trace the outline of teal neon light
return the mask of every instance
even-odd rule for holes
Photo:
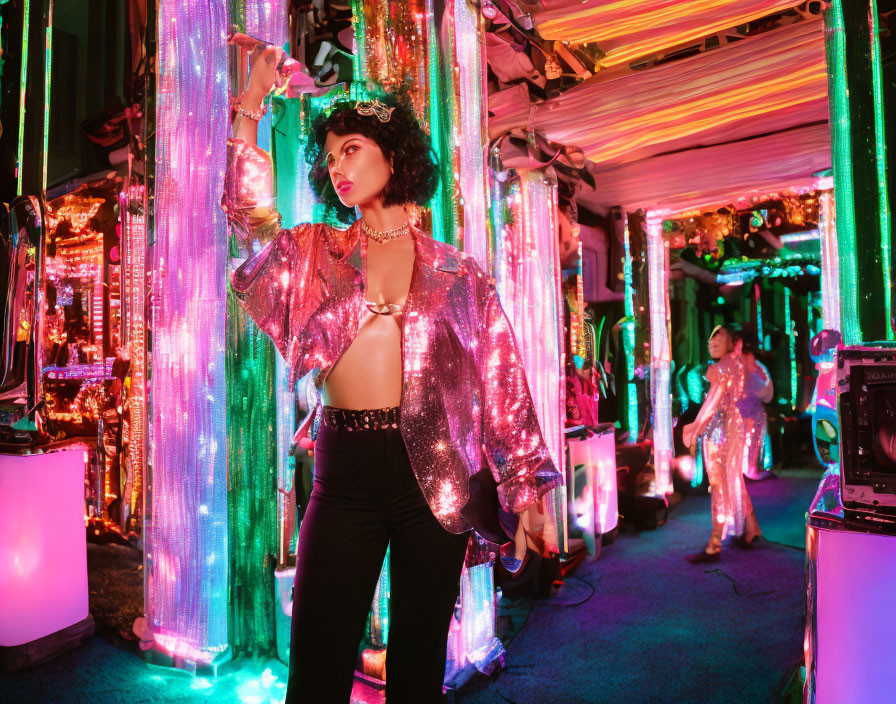
[[[25,103],[27,88],[27,73],[29,41],[30,9],[30,0],[24,0],[23,15],[22,54],[21,60],[19,106],[19,123],[16,166],[17,174],[17,195],[23,195],[23,171],[24,149],[25,115]]]
[[[765,350],[764,339],[762,303],[762,291],[761,287],[757,285],[755,289],[756,301],[756,327],[757,341],[760,349]]]
[[[627,220],[624,229],[624,273],[625,295],[624,303],[626,320],[623,324],[623,341],[626,358],[627,396],[627,428],[633,441],[637,438],[640,426],[637,393],[637,389],[634,382],[635,366],[634,360],[635,340],[634,296],[632,262],[629,228]]]
[[[365,66],[366,49],[365,34],[365,24],[363,6],[363,0],[352,0],[351,6],[352,14],[352,20],[356,49],[352,56],[353,76],[353,83],[358,83],[364,80],[366,75]]]
[[[797,381],[796,356],[795,324],[792,318],[791,301],[791,296],[789,290],[784,287],[784,305],[785,327],[788,337],[788,343],[790,374],[790,392],[791,408],[795,411],[797,403]]]
[[[52,47],[53,25],[53,1],[51,0],[49,8],[48,25],[45,31],[45,68],[43,137],[42,154],[42,190],[46,191],[48,176],[48,155],[50,106],[52,73]]]

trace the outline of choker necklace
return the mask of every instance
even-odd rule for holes
[[[374,230],[368,226],[366,222],[362,219],[361,224],[362,229],[367,236],[377,242],[382,243],[395,238],[405,235],[410,234],[410,229],[408,222],[394,229],[380,231]]]

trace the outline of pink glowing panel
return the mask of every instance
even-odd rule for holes
[[[26,456],[0,455],[0,646],[7,647],[29,643],[73,625],[89,617],[84,509],[85,450],[79,447],[58,452]]]
[[[618,501],[616,475],[615,432],[611,429],[593,437],[594,445],[593,455],[595,462],[594,502],[596,517],[596,528],[600,534],[605,534],[616,528],[618,524]]]
[[[896,670],[894,666],[893,645],[896,641],[896,620],[892,616],[893,595],[896,591],[896,537],[840,531],[819,530],[817,568],[817,619],[816,704],[852,704],[893,701],[896,690]]]
[[[568,443],[570,475],[568,485],[573,495],[569,502],[570,518],[586,533],[585,542],[591,552],[597,551],[591,536],[599,536],[613,530],[618,524],[618,510],[614,432],[612,428],[583,439],[570,439]]]

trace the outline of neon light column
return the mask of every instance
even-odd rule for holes
[[[833,188],[833,178],[819,179],[819,221],[821,260],[821,296],[823,328],[840,331],[840,268],[838,252],[837,225]]]
[[[875,0],[851,3],[835,0],[825,12],[827,62],[828,66],[834,182],[837,210],[837,232],[840,269],[841,325],[845,344],[850,345],[865,341],[893,339],[891,324],[892,254],[890,240],[885,157],[886,153],[880,80],[877,10]]]
[[[626,395],[627,401],[626,418],[627,428],[632,442],[637,441],[640,428],[638,405],[637,387],[634,381],[635,373],[635,332],[634,295],[632,261],[629,226],[627,214],[624,214],[625,221],[624,228],[624,274],[625,296],[624,300],[625,320],[622,331],[623,345],[626,361]]]
[[[48,145],[52,72],[52,47],[53,25],[53,10],[54,4],[53,0],[49,0],[47,11],[47,24],[45,31],[44,74],[44,104],[43,127],[42,162],[42,190],[46,191],[48,170]]]
[[[16,169],[17,173],[17,195],[23,195],[23,175],[24,145],[27,86],[29,51],[29,36],[31,15],[30,10],[30,0],[23,0],[23,12],[21,54],[19,97],[19,115]]]
[[[668,243],[664,240],[662,230],[662,216],[658,213],[647,213],[646,225],[648,271],[649,279],[649,311],[651,346],[651,371],[650,386],[653,411],[655,484],[653,493],[662,496],[672,490],[671,473],[671,461],[673,456],[671,398],[671,358],[669,324],[669,258]]]
[[[146,386],[146,325],[145,312],[146,252],[146,219],[143,208],[144,190],[143,185],[129,185],[120,195],[120,206],[122,229],[122,281],[123,343],[129,351],[131,362],[131,375],[129,404],[130,414],[130,435],[128,447],[128,456],[133,479],[131,499],[128,513],[134,513],[144,486],[145,436],[146,410],[145,406]],[[131,204],[136,211],[132,213]]]
[[[271,342],[248,317],[230,292],[227,298],[227,342],[226,349],[227,403],[228,527],[230,544],[235,547],[230,553],[229,643],[234,652],[264,653],[272,649],[276,641],[275,619],[270,616],[280,605],[275,597],[275,575],[270,569],[258,569],[273,555],[278,554],[279,527],[292,507],[286,505],[285,494],[277,489],[289,491],[292,481],[292,465],[289,455],[294,419],[292,396],[282,368],[284,364]],[[288,9],[281,0],[238,0],[231,3],[230,22],[253,36],[279,46],[287,41]],[[272,109],[259,124],[258,143],[264,149],[270,149]],[[232,92],[239,92],[242,86],[232,86]]]
[[[454,142],[459,155],[459,171],[457,175],[463,218],[463,250],[474,257],[485,271],[490,271],[489,240],[486,227],[487,215],[486,193],[487,185],[485,172],[486,120],[483,99],[487,95],[483,67],[483,47],[480,13],[466,0],[458,0],[453,3],[454,41],[455,54],[452,58],[457,92]]]
[[[547,181],[543,173],[536,171],[521,172],[519,183],[513,183],[510,188],[511,208],[519,214],[513,226],[497,230],[495,240],[495,275],[498,294],[514,330],[521,352],[528,382],[547,446],[557,469],[565,477],[565,439],[563,434],[565,411],[562,305],[557,227],[557,200],[556,187]],[[567,542],[565,499],[566,486],[561,486],[549,493],[545,503],[549,514],[548,527],[556,526],[557,537],[545,535],[548,544],[558,551],[565,551]],[[498,203],[492,207],[502,208],[504,204]]]
[[[227,265],[227,234],[225,218],[219,206],[226,156],[223,146],[228,133],[228,60],[225,42],[228,26],[227,0],[196,3],[191,0],[159,0],[158,13],[157,168],[155,203],[156,230],[151,252],[153,274],[150,454],[152,505],[145,555],[148,573],[147,617],[157,648],[173,656],[175,664],[187,667],[213,662],[228,650],[228,575],[225,364]]]

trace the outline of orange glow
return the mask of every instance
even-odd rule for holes
[[[794,0],[754,0],[748,3],[741,0],[682,0],[673,4],[660,0],[618,0],[614,2],[592,0],[576,12],[570,7],[551,9],[533,13],[538,32],[546,39],[584,43],[597,42],[604,55],[598,63],[598,68],[608,68],[675,47],[731,28],[794,6]]]
[[[826,71],[824,66],[815,65],[798,69],[788,75],[771,77],[751,85],[747,89],[742,86],[701,99],[692,100],[646,114],[631,116],[625,123],[626,131],[633,135],[629,140],[612,145],[602,151],[599,158],[604,163],[641,147],[670,141],[699,133],[710,128],[732,123],[813,100],[825,98],[827,94]],[[706,111],[702,117],[694,117],[701,111]],[[809,88],[808,92],[796,90],[803,87]]]

